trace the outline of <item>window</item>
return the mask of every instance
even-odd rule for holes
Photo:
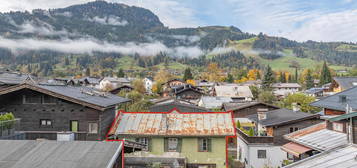
[[[259,150],[257,151],[258,157],[259,158],[266,158],[266,150]]]
[[[297,127],[290,127],[289,133],[291,133],[299,130],[299,128]]]
[[[341,123],[333,123],[333,130],[340,132],[343,132],[343,124]]]
[[[56,104],[57,103],[57,99],[55,97],[47,95],[43,95],[42,98],[42,103],[45,104]]]
[[[48,119],[40,119],[40,125],[41,127],[52,126],[52,120]]]
[[[88,125],[88,132],[92,134],[97,134],[98,132],[98,123],[96,122],[89,122]]]
[[[178,145],[178,138],[168,138],[168,150],[171,151],[177,151]]]
[[[24,95],[23,98],[23,104],[40,104],[41,102],[41,97],[40,95],[32,94],[30,95]]]
[[[209,152],[210,146],[210,139],[206,138],[199,138],[198,141],[199,148],[199,152]]]
[[[77,120],[71,120],[70,123],[70,131],[73,132],[78,132],[78,125],[79,125]]]
[[[145,137],[141,137],[143,138],[136,138],[135,141],[142,144],[146,145],[145,149],[143,150],[148,151],[149,150],[149,146],[148,148],[149,144],[149,138]]]

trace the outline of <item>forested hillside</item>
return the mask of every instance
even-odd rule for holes
[[[192,66],[198,69],[206,66],[211,62],[215,62],[223,68],[257,68],[269,64],[276,69],[286,69],[297,64],[301,66],[315,66],[314,61],[326,61],[338,68],[355,65],[357,61],[357,44],[338,42],[329,43],[309,41],[301,43],[283,38],[269,36],[262,34],[257,35],[246,33],[235,27],[213,26],[193,28],[181,28],[171,29],[162,24],[157,16],[147,9],[102,1],[96,1],[85,4],[72,6],[60,9],[42,10],[34,10],[30,12],[13,12],[0,14],[0,66],[43,76],[60,76],[75,75],[89,68],[93,74],[102,75],[115,73],[119,68],[136,71],[141,71],[145,69],[159,69],[163,67],[170,69],[180,69],[187,66]]]

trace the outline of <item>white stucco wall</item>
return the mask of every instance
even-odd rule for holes
[[[282,164],[283,160],[287,159],[287,154],[285,151],[281,150],[281,146],[274,146],[266,144],[258,145],[249,145],[247,144],[238,137],[237,142],[238,143],[237,147],[238,157],[237,159],[241,162],[246,164],[246,168],[275,168],[282,167]],[[258,158],[258,150],[266,150],[266,158]],[[241,147],[241,153],[242,155],[240,161],[239,158],[239,151]]]

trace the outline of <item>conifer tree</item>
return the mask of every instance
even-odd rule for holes
[[[271,85],[274,81],[274,75],[272,70],[270,66],[268,65],[265,71],[264,77],[263,78],[262,85],[264,89],[269,89]]]
[[[307,73],[305,78],[306,88],[309,89],[311,88],[314,87],[314,80],[312,76],[310,68],[309,70],[308,68]]]
[[[327,65],[326,61],[324,61],[323,68],[322,66],[320,77],[320,83],[318,84],[323,85],[329,83],[333,80],[332,79],[331,73]]]
[[[193,74],[192,76],[191,69],[190,68],[186,68],[184,74],[183,80],[185,81],[193,79]]]
[[[228,73],[226,81],[230,83],[233,83],[234,82],[233,75],[229,74]]]
[[[118,72],[117,73],[117,77],[125,77],[125,73],[124,73],[123,69],[120,68]]]

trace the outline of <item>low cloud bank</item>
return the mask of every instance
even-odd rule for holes
[[[111,53],[111,52],[124,54],[128,54],[128,55],[137,53],[142,56],[152,56],[157,54],[161,52],[165,52],[172,56],[183,57],[197,57],[205,53],[197,46],[191,47],[184,47],[182,46],[170,48],[160,42],[142,43],[136,43],[132,42],[124,43],[115,43],[103,42],[93,39],[82,39],[72,40],[68,39],[60,40],[50,40],[28,39],[11,39],[0,37],[0,47],[10,49],[15,55],[18,51],[25,50],[51,50],[59,52],[67,53],[84,54],[91,54],[94,52],[98,52]]]

